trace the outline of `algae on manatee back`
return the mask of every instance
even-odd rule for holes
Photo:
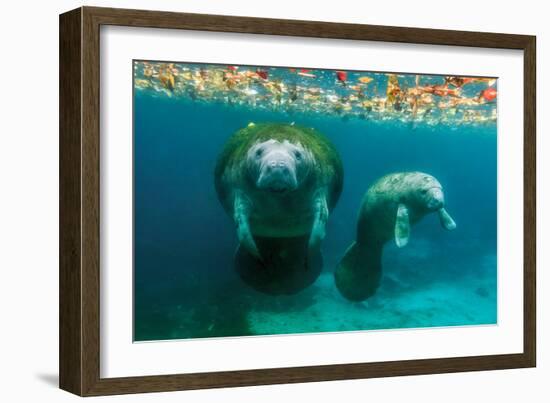
[[[335,148],[324,135],[312,128],[276,123],[262,123],[252,122],[248,126],[239,130],[228,139],[217,161],[214,175],[216,188],[219,198],[223,201],[225,194],[225,187],[221,180],[226,171],[238,167],[245,159],[247,150],[255,143],[272,139],[279,141],[290,140],[295,143],[299,143],[311,150],[318,160],[318,168],[322,176],[328,178],[334,177],[331,196],[331,204],[335,205],[341,193],[343,185],[343,168],[341,160]]]

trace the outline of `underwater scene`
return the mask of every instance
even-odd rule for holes
[[[207,64],[134,60],[133,65],[134,341],[227,337],[481,325],[497,324],[497,78],[280,67]]]

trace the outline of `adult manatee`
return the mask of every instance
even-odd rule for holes
[[[263,124],[252,124],[236,132],[227,142],[217,162],[215,173],[215,185],[218,196],[225,210],[233,219],[240,245],[237,260],[245,263],[247,276],[263,268],[268,270],[262,275],[270,278],[254,278],[257,283],[264,283],[275,277],[279,283],[292,274],[282,274],[285,267],[293,273],[300,267],[307,271],[309,265],[308,256],[319,254],[320,243],[325,235],[327,220],[341,193],[343,182],[343,170],[339,155],[328,139],[314,129],[285,124],[267,123]],[[301,254],[295,243],[304,241],[306,252]],[[303,262],[295,262],[303,254]],[[247,256],[242,257],[243,249],[247,252]],[[292,282],[297,283],[305,282],[300,279]],[[274,275],[265,274],[271,271]]]
[[[441,224],[445,229],[452,230],[456,228],[456,224],[444,207],[444,193],[441,185],[433,176],[420,172],[406,172],[387,175],[381,178],[372,185],[365,194],[359,213],[356,240],[348,249],[339,264],[335,272],[336,285],[343,296],[350,300],[359,301],[366,299],[373,295],[379,286],[382,272],[381,264],[383,245],[393,238],[398,247],[404,247],[408,242],[412,225],[418,222],[426,215],[432,213],[438,213]]]

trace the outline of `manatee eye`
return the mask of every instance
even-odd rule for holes
[[[257,158],[261,157],[263,153],[263,149],[262,148],[258,148],[255,153],[255,155]]]
[[[429,181],[432,179],[428,176],[425,176],[424,179],[424,181],[428,182]]]
[[[422,189],[421,192],[421,194],[426,194],[428,191],[428,189]]]
[[[295,157],[297,160],[301,160],[302,158],[302,153],[300,151],[296,150],[294,153]]]

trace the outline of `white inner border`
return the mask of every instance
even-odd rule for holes
[[[176,30],[102,26],[100,34],[101,64],[101,226],[100,352],[101,378],[281,367],[509,353],[522,353],[523,346],[523,51],[367,42],[238,34],[213,33]],[[277,66],[290,66],[499,77],[498,132],[498,325],[380,331],[371,331],[170,341],[132,344],[132,59],[141,59]]]

